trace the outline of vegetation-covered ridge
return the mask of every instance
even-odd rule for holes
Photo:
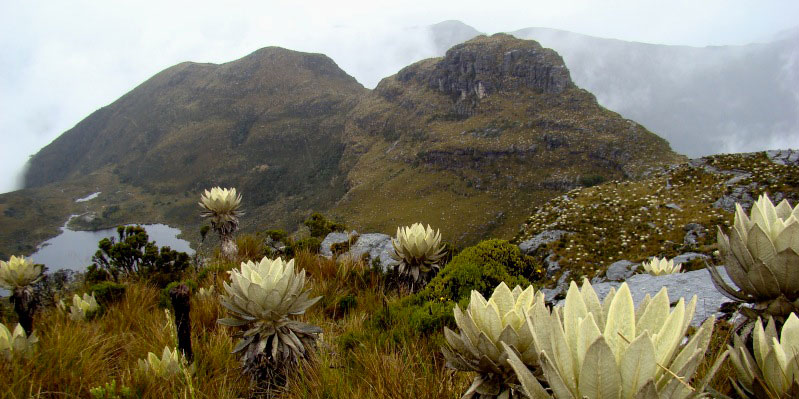
[[[555,273],[550,273],[550,282],[556,280],[563,273],[569,270],[571,278],[602,276],[609,265],[620,260],[640,262],[654,256],[671,258],[687,252],[701,253],[713,257],[718,247],[716,243],[716,230],[719,225],[726,231],[732,225],[736,201],[740,202],[746,210],[760,194],[767,193],[776,203],[787,198],[792,205],[799,200],[799,162],[772,161],[777,152],[714,155],[654,172],[647,178],[636,181],[614,181],[588,188],[575,189],[536,208],[513,240],[519,244],[546,231],[560,230],[570,232],[538,249],[535,254],[545,266],[557,263],[561,269]],[[705,263],[700,259],[687,265],[687,271],[705,267]]]
[[[423,220],[434,225],[452,227],[442,231],[443,239],[469,245],[486,236],[511,237],[525,217],[528,209],[570,189],[595,182],[639,176],[650,167],[683,161],[665,142],[641,126],[599,106],[591,94],[571,84],[568,70],[556,53],[530,41],[497,35],[480,37],[452,48],[445,57],[418,62],[383,80],[375,90],[366,90],[323,55],[302,53],[278,48],[265,48],[236,61],[218,65],[185,63],[166,69],[70,129],[32,158],[24,191],[0,195],[0,254],[31,253],[37,243],[54,235],[71,214],[79,214],[72,226],[87,229],[110,228],[122,223],[166,223],[193,237],[201,225],[192,215],[196,210],[195,193],[212,186],[238,187],[244,194],[241,205],[251,217],[242,222],[242,231],[256,231],[256,221],[268,220],[272,227],[292,230],[315,210],[346,221],[359,230],[391,232],[398,226]],[[98,198],[77,204],[71,201],[99,191]]]

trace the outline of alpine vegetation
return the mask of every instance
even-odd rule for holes
[[[4,324],[0,323],[0,355],[9,360],[15,355],[25,355],[31,352],[38,341],[38,338],[33,334],[27,335],[21,325],[18,323],[12,334]]]
[[[745,214],[740,204],[736,204],[734,223],[729,236],[725,235],[719,227],[717,238],[720,252],[724,260],[727,273],[738,289],[733,288],[722,279],[718,270],[712,267],[708,268],[715,286],[723,294],[736,301],[754,304],[754,308],[744,310],[751,320],[763,311],[772,316],[780,323],[792,312],[799,311],[799,279],[795,276],[799,268],[799,205],[792,209],[785,199],[776,208],[765,193],[753,204],[750,217]]]
[[[237,247],[233,235],[237,229],[239,224],[239,217],[244,214],[239,210],[242,197],[237,193],[235,188],[225,189],[219,187],[215,187],[210,190],[205,190],[198,204],[204,209],[201,216],[210,218],[212,228],[219,234],[221,243],[223,257],[232,261],[237,253]]]
[[[653,298],[646,296],[636,311],[628,285],[624,282],[617,292],[612,289],[602,304],[586,278],[581,289],[572,281],[563,308],[554,307],[548,320],[528,318],[536,342],[541,352],[540,361],[544,376],[555,398],[686,398],[699,396],[707,382],[724,360],[724,355],[718,359],[703,382],[695,388],[688,385],[698,365],[702,362],[711,337],[715,317],[707,319],[684,346],[680,346],[693,316],[697,300],[695,296],[687,306],[682,297],[672,309],[665,287]],[[534,399],[551,397],[511,347],[507,347],[508,361],[516,372],[526,394]]]
[[[76,294],[73,297],[72,305],[69,310],[70,319],[77,321],[81,321],[91,319],[100,309],[99,305],[96,300],[94,293],[90,296],[85,292],[82,297]]]
[[[674,265],[673,260],[666,259],[665,257],[661,259],[657,257],[653,257],[650,262],[643,262],[642,267],[643,265],[644,270],[651,275],[656,276],[679,273],[681,269],[681,265]]]
[[[408,283],[411,291],[420,287],[434,275],[440,267],[439,263],[445,254],[445,248],[440,244],[441,240],[440,230],[435,231],[428,225],[426,229],[421,223],[415,223],[409,227],[398,227],[396,238],[392,240],[394,251],[391,256],[400,262],[398,268],[399,277]]]
[[[182,374],[183,367],[181,358],[178,349],[170,350],[168,346],[165,346],[160,359],[152,352],[148,352],[147,359],[139,359],[138,362],[139,371],[146,374],[146,373],[151,372],[161,378],[169,378],[173,376]]]
[[[758,317],[753,331],[752,340],[754,355],[748,350],[740,336],[734,335],[734,346],[729,348],[729,356],[738,377],[737,381],[731,379],[732,385],[742,398],[766,397],[778,399],[799,397],[799,320],[795,313],[790,313],[779,335],[772,317],[764,331],[762,322]]]
[[[521,360],[525,366],[535,367],[538,372],[538,357],[532,330],[540,318],[550,316],[544,304],[544,296],[542,292],[535,293],[532,284],[523,290],[519,285],[511,291],[503,281],[494,291],[488,301],[477,291],[471,291],[471,300],[465,313],[457,305],[454,309],[455,320],[460,330],[459,335],[445,327],[444,332],[447,345],[441,348],[449,368],[465,371],[474,371],[479,373],[462,398],[501,398],[518,397],[511,390],[511,384],[518,384],[515,374],[506,362],[507,356],[503,344],[514,349],[521,354]],[[533,322],[528,323],[528,316]]]
[[[219,319],[218,323],[229,326],[245,328],[240,340],[234,348],[233,353],[243,352],[242,361],[245,370],[259,377],[279,377],[284,375],[287,366],[298,364],[299,360],[306,358],[309,349],[313,347],[318,336],[323,331],[319,328],[290,318],[292,316],[301,315],[322,297],[309,298],[310,289],[305,290],[305,269],[295,274],[293,258],[287,262],[280,258],[272,260],[265,257],[259,262],[242,262],[240,268],[229,271],[231,283],[224,282],[225,294],[220,295],[221,304],[230,312],[231,317]]]
[[[14,305],[15,310],[19,318],[19,322],[26,334],[32,334],[33,315],[35,311],[36,303],[32,285],[36,283],[42,279],[42,267],[33,263],[30,259],[26,259],[22,256],[19,257],[11,256],[8,262],[0,261],[0,288],[4,288],[12,291],[11,300]]]

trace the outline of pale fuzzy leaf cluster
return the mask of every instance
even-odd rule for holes
[[[681,270],[681,265],[677,264],[675,267],[673,260],[670,260],[664,257],[664,258],[653,257],[651,261],[647,262],[643,262],[642,266],[647,273],[651,275],[656,276],[679,273]]]
[[[799,320],[795,313],[791,313],[783,326],[779,336],[773,318],[764,330],[761,319],[756,321],[752,336],[754,356],[747,348],[742,338],[734,335],[734,346],[729,347],[730,359],[736,371],[738,379],[732,382],[735,389],[743,397],[755,397],[758,390],[754,388],[757,383],[773,398],[786,398],[799,396]]]
[[[33,263],[30,259],[26,259],[22,256],[18,257],[12,255],[8,261],[0,261],[0,288],[4,288],[10,290],[20,287],[24,287],[38,282],[42,277],[42,267]]]
[[[248,328],[234,350],[234,354],[247,348],[243,359],[246,364],[253,364],[262,353],[274,361],[295,360],[305,355],[307,346],[315,341],[316,334],[320,333],[322,329],[289,319],[289,316],[303,314],[307,309],[318,301],[321,297],[310,298],[310,290],[305,290],[305,270],[295,273],[293,259],[286,262],[281,258],[271,260],[265,257],[258,263],[250,261],[241,263],[241,268],[230,271],[231,283],[224,282],[226,294],[220,295],[221,304],[227,308],[232,317],[220,319],[219,323],[227,326]]]
[[[543,293],[536,294],[532,285],[523,290],[519,285],[512,290],[502,281],[487,301],[478,291],[472,291],[470,302],[465,313],[457,305],[454,309],[455,320],[459,330],[458,334],[445,327],[444,331],[447,345],[442,348],[448,367],[465,371],[475,371],[480,373],[463,397],[489,397],[507,394],[508,386],[507,380],[516,380],[513,371],[507,364],[505,350],[502,343],[514,348],[520,354],[525,364],[536,366],[538,362],[536,349],[533,342],[532,324],[527,322],[528,317],[536,318],[542,315],[548,316],[544,301]]]
[[[224,218],[233,218],[240,215],[239,209],[242,197],[237,193],[235,188],[224,189],[219,187],[215,187],[210,190],[205,190],[203,195],[201,195],[201,200],[198,204],[205,209],[209,216],[218,216]]]
[[[0,355],[4,356],[9,361],[15,354],[24,356],[28,354],[33,350],[34,346],[39,340],[33,332],[28,337],[20,324],[18,324],[12,333],[4,324],[0,323]]]
[[[169,378],[173,376],[183,374],[183,365],[180,353],[177,349],[172,350],[167,346],[165,346],[160,359],[154,352],[149,352],[145,359],[139,359],[138,364],[139,370],[144,373],[152,373],[161,378]]]
[[[411,277],[413,281],[417,281],[423,275],[430,272],[432,268],[437,267],[437,263],[441,260],[445,253],[441,241],[440,230],[433,230],[428,224],[426,228],[420,223],[415,223],[411,226],[398,227],[396,237],[392,241],[394,252],[391,256],[400,262],[398,271],[400,275]]]
[[[799,268],[799,206],[792,208],[784,199],[776,208],[765,193],[753,205],[749,217],[745,214],[740,204],[736,204],[735,220],[729,236],[725,235],[719,227],[717,238],[727,273],[738,289],[733,288],[722,279],[720,273],[714,268],[709,268],[714,284],[724,294],[732,299],[743,302],[754,303],[756,311],[764,311],[777,317],[785,317],[791,312],[799,309],[799,279],[797,275]]]
[[[212,296],[216,292],[214,286],[210,286],[209,288],[201,287],[198,291],[198,296],[201,298],[207,298]]]
[[[688,305],[682,297],[672,310],[666,289],[662,289],[654,298],[647,296],[636,310],[629,288],[625,282],[617,291],[611,290],[604,302],[600,302],[589,282],[585,279],[581,290],[572,282],[563,308],[554,308],[547,322],[538,321],[532,328],[537,347],[541,350],[540,361],[544,376],[555,398],[625,398],[658,399],[696,397],[704,388],[704,382],[697,389],[687,385],[704,356],[712,333],[714,318],[707,319],[686,344],[680,346],[694,313],[696,296]],[[508,348],[508,361],[514,369],[527,395],[532,398],[547,398],[551,397],[514,351]],[[710,376],[721,363],[722,358],[716,362]]]
[[[90,297],[87,293],[84,293],[82,297],[77,294],[73,295],[72,305],[69,312],[71,320],[80,321],[85,320],[97,312],[100,308],[93,293]]]

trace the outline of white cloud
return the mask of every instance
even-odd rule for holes
[[[399,2],[354,1],[256,2],[239,1],[217,2],[187,1],[90,1],[48,2],[32,0],[0,2],[0,141],[0,193],[19,187],[15,179],[28,157],[98,108],[108,104],[160,70],[182,61],[224,62],[239,58],[261,47],[276,45],[296,50],[325,53],[366,86],[372,87],[383,77],[394,73],[410,59],[420,59],[431,55],[433,50],[417,28],[455,18],[486,32],[509,31],[530,26],[546,26],[599,36],[671,44],[738,44],[767,36],[796,24],[792,18],[799,14],[799,3],[790,0],[753,2],[743,0],[615,1],[444,1],[414,0]]]

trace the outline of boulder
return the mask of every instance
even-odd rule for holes
[[[331,247],[336,244],[346,243],[350,238],[357,236],[358,232],[354,230],[350,232],[332,232],[327,235],[324,239],[320,245],[320,255],[330,258],[333,256]]]
[[[695,294],[697,298],[697,305],[695,314],[691,324],[696,327],[712,315],[720,316],[719,311],[723,303],[731,301],[715,288],[711,280],[710,274],[706,269],[682,273],[659,276],[652,276],[648,274],[637,274],[630,277],[626,280],[637,307],[648,293],[653,298],[663,287],[667,288],[669,299],[674,303],[681,297],[685,297],[688,302]],[[618,288],[622,283],[614,281],[592,285],[600,300],[604,299],[612,287]],[[735,286],[726,275],[726,271],[721,271],[721,274],[730,285]],[[562,306],[566,300],[559,300],[556,305]]]
[[[359,235],[355,230],[350,232],[333,232],[328,234],[322,242],[320,249],[320,255],[330,258],[333,256],[331,246],[352,240],[348,251],[338,255],[337,260],[350,259],[357,260],[364,259],[371,264],[375,259],[379,260],[382,270],[386,271],[398,265],[400,263],[391,257],[393,250],[393,246],[391,242],[391,237],[385,234],[377,233],[371,233]]]
[[[605,277],[611,281],[624,281],[635,273],[635,269],[639,266],[637,264],[627,260],[620,260],[610,265],[606,271]]]
[[[694,259],[699,258],[709,259],[709,256],[701,253],[692,252],[688,252],[677,256],[677,257],[673,258],[674,265],[688,262]]]
[[[523,254],[531,255],[535,253],[540,246],[555,241],[568,234],[572,234],[574,233],[562,230],[547,230],[540,233],[534,237],[519,244],[519,247]]]

